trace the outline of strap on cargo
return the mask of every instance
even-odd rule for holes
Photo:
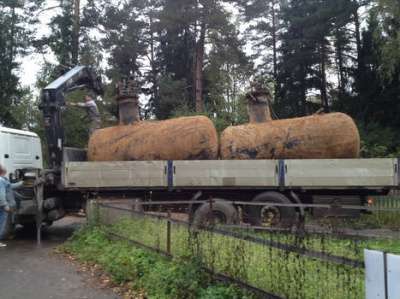
[[[173,189],[173,181],[174,169],[173,162],[172,160],[168,160],[167,163],[167,177],[168,191],[172,191]]]
[[[281,190],[285,188],[285,160],[281,159],[279,160],[278,161],[278,178],[279,186]]]

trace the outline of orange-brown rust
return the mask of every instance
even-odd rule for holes
[[[211,120],[204,116],[195,116],[193,117],[184,117],[162,121],[145,121],[133,123],[132,125],[123,125],[97,130],[90,138],[88,149],[88,157],[90,161],[120,161],[143,160],[188,160],[217,159],[218,155],[218,138],[216,130]]]
[[[290,119],[278,120],[262,123],[254,123],[238,126],[229,127],[223,131],[221,138],[220,153],[222,159],[318,159],[341,158],[355,158],[359,156],[360,144],[360,139],[358,130],[353,120],[345,114],[341,113],[333,113]]]

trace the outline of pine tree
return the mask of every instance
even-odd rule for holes
[[[394,79],[398,74],[397,70],[400,66],[400,54],[399,50],[400,46],[400,5],[399,1],[395,0],[378,0],[378,11],[381,18],[381,23],[378,29],[377,36],[385,36],[382,47],[381,62],[382,60],[382,68],[381,75],[387,79]]]
[[[195,111],[195,105],[193,98],[195,88],[194,83],[195,58],[196,36],[193,28],[196,24],[196,14],[195,16],[196,1],[178,0],[165,0],[163,7],[159,15],[160,25],[159,37],[160,39],[159,57],[158,57],[160,68],[161,81],[172,81],[179,88],[174,91],[173,97],[176,97],[174,104],[178,110],[182,109],[190,111]],[[169,117],[173,115],[173,110],[171,105],[164,105],[165,100],[162,95],[167,93],[163,90],[160,90],[160,96],[157,100],[158,111],[155,116]],[[166,111],[165,107],[170,107]]]
[[[32,46],[34,33],[32,26],[37,20],[36,15],[41,6],[42,1],[31,1],[25,5],[22,1],[13,0],[7,1],[0,1],[0,98],[0,124],[13,127],[21,127],[23,124],[14,109],[18,109],[18,105],[22,104],[23,100],[29,94],[29,90],[20,86],[19,78],[16,74],[20,66],[17,59],[26,55]]]
[[[279,48],[278,44],[279,40],[279,35],[281,34],[282,24],[280,12],[281,5],[279,0],[270,0],[268,1],[260,0],[242,2],[243,12],[246,22],[251,22],[256,23],[248,27],[248,34],[254,45],[253,50],[258,50],[256,55],[262,59],[262,63],[257,68],[257,73],[262,76],[272,78],[275,88],[274,94],[276,94],[276,84],[278,77],[278,64]]]

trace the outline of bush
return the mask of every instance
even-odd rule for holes
[[[397,136],[398,136],[397,130],[389,127],[383,127],[374,123],[372,123],[367,125],[361,124],[358,126],[360,131],[361,141],[361,154],[363,158],[368,158],[400,157],[400,144]]]

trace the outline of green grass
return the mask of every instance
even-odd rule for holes
[[[126,242],[118,241],[111,241],[106,235],[103,230],[95,227],[86,228],[76,233],[70,241],[63,245],[62,250],[75,256],[81,261],[96,264],[101,266],[103,270],[110,274],[114,282],[118,284],[123,283],[128,283],[132,289],[140,291],[144,290],[148,298],[170,298],[183,299],[197,298],[204,299],[208,298],[215,299],[246,298],[251,298],[251,296],[233,286],[217,284],[212,282],[210,276],[204,273],[196,259],[185,257],[178,259],[170,260],[153,253],[134,247]]]
[[[383,229],[390,230],[394,232],[400,232],[400,212],[384,211],[376,211],[366,214],[362,214],[358,217],[353,218],[333,219],[318,221],[316,222],[323,226],[329,225],[333,226],[338,229],[343,228],[348,228],[356,230],[371,229]]]
[[[268,240],[302,247],[309,250],[320,251],[328,254],[345,257],[362,261],[363,259],[363,249],[373,249],[392,253],[396,254],[400,254],[400,239],[384,238],[368,238],[356,239],[355,237],[349,238],[341,238],[334,235],[322,234],[314,234],[308,233],[301,237],[295,235],[290,233],[254,232],[250,230],[240,232],[244,234]]]
[[[349,224],[353,227],[362,229],[365,228],[379,229],[383,228],[388,229],[399,231],[400,229],[400,211],[395,211],[396,210],[400,210],[400,198],[397,196],[376,196],[374,200],[372,207],[376,208],[389,209],[394,210],[392,211],[375,211],[370,214],[363,214],[359,219],[355,219],[347,222]]]
[[[174,256],[195,256],[201,258],[201,263],[216,271],[244,281],[256,287],[286,298],[327,298],[331,299],[348,298],[364,298],[364,274],[363,270],[326,262],[258,244],[212,233],[203,231],[191,232],[184,226],[173,224],[171,236],[171,251]],[[166,229],[165,220],[150,219],[123,219],[108,229],[125,237],[166,251]]]
[[[189,230],[185,225],[171,224],[171,253],[177,257],[195,256],[199,258],[201,263],[211,269],[246,282],[253,286],[286,298],[326,298],[330,299],[349,298],[364,298],[364,270],[360,268],[354,268],[300,255],[260,244],[210,232]],[[379,239],[357,240],[336,238],[328,235],[319,235],[307,234],[302,239],[286,233],[255,233],[250,229],[239,231],[243,235],[247,234],[270,241],[295,245],[301,248],[317,251],[362,261],[364,248],[375,249],[395,253],[400,253],[400,240],[390,239]],[[147,217],[136,217],[126,214],[124,218],[106,228],[124,237],[164,251],[167,251],[167,220]],[[100,210],[100,219],[105,219],[106,214],[111,212],[106,210]]]
[[[400,232],[400,197],[396,196],[376,196],[371,207],[374,208],[383,210],[376,210],[369,213],[363,213],[358,217],[347,217],[339,218],[331,217],[329,218],[315,219],[307,213],[306,216],[306,223],[338,229],[343,228],[348,228],[356,230],[369,229],[387,229],[396,232]]]

